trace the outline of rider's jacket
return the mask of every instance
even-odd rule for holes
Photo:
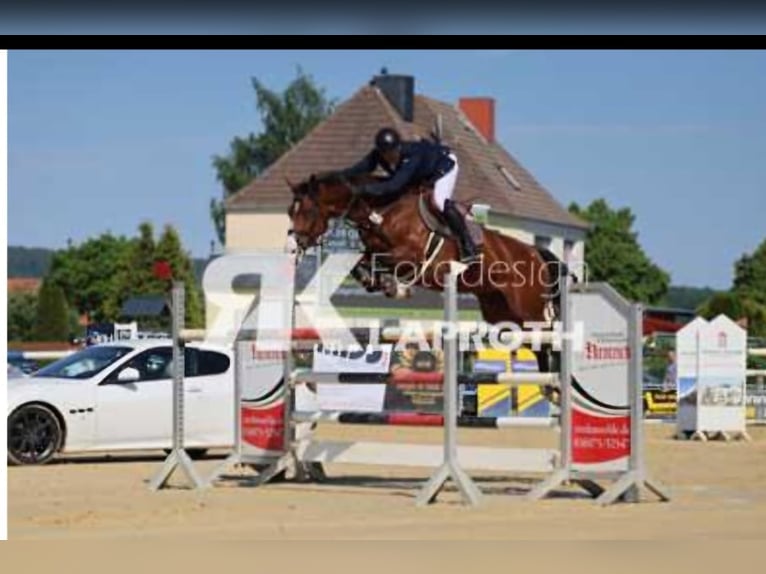
[[[379,166],[390,176],[388,179],[363,186],[363,192],[379,196],[396,193],[402,190],[405,186],[425,183],[431,184],[452,169],[456,163],[449,155],[452,151],[446,146],[424,140],[401,143],[399,164],[394,166],[389,165],[377,150],[373,150],[352,167],[346,169],[341,172],[346,177],[372,172]]]

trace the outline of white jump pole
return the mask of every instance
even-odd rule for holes
[[[173,357],[173,430],[172,449],[159,472],[150,482],[149,486],[151,490],[157,490],[163,488],[176,468],[180,467],[188,480],[197,488],[203,487],[204,482],[194,469],[193,464],[184,447],[184,385],[185,363],[185,339],[182,335],[184,331],[185,299],[185,288],[182,282],[174,281],[171,289],[172,331],[173,345],[172,349]]]
[[[448,327],[444,335],[445,361],[445,368],[443,389],[444,421],[444,459],[441,466],[422,489],[416,500],[416,506],[424,506],[435,501],[443,487],[450,478],[454,481],[464,501],[474,506],[480,503],[482,496],[480,490],[473,481],[459,465],[457,453],[457,357],[458,353],[456,328],[457,324],[457,270],[462,266],[465,270],[465,265],[452,262],[446,277],[446,283],[444,288],[445,306],[445,322]]]

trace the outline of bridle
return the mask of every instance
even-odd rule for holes
[[[339,182],[351,191],[351,197],[342,213],[329,219],[340,219],[344,224],[361,232],[372,233],[392,247],[393,245],[381,230],[370,218],[374,210],[365,202],[359,189],[344,176],[338,175]],[[320,205],[316,198],[319,191],[318,184],[322,182],[312,175],[307,184],[308,189],[297,194],[295,202],[301,195],[309,199],[308,211],[307,216],[313,219],[317,219],[321,217]],[[363,210],[364,216],[355,218],[351,216],[352,212],[359,204]],[[323,239],[316,241],[316,245],[323,245]],[[298,238],[307,234],[293,234]],[[298,240],[299,247],[304,248]]]

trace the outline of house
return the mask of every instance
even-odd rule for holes
[[[36,294],[39,290],[42,281],[40,278],[30,277],[9,277],[7,280],[7,286],[8,294],[19,293],[27,293]]]
[[[589,225],[568,212],[495,138],[495,100],[487,97],[462,97],[455,106],[415,92],[415,79],[411,76],[382,74],[362,87],[258,177],[226,200],[226,252],[232,253],[263,249],[282,249],[290,223],[286,212],[292,198],[287,181],[298,182],[317,172],[346,167],[354,163],[371,148],[375,133],[383,126],[395,127],[405,138],[428,138],[437,136],[454,149],[461,163],[454,196],[460,201],[488,205],[487,226],[526,242],[546,247],[576,269],[584,259],[584,239]]]
[[[26,294],[37,295],[39,291],[43,281],[41,278],[33,277],[9,277],[7,280],[8,295],[17,294]],[[80,326],[86,326],[88,323],[88,319],[87,314],[82,314],[77,321]]]

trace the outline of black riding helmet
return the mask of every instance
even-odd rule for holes
[[[386,127],[379,130],[375,137],[375,147],[380,152],[385,152],[390,150],[399,149],[401,142],[401,138],[398,132],[394,128]]]

